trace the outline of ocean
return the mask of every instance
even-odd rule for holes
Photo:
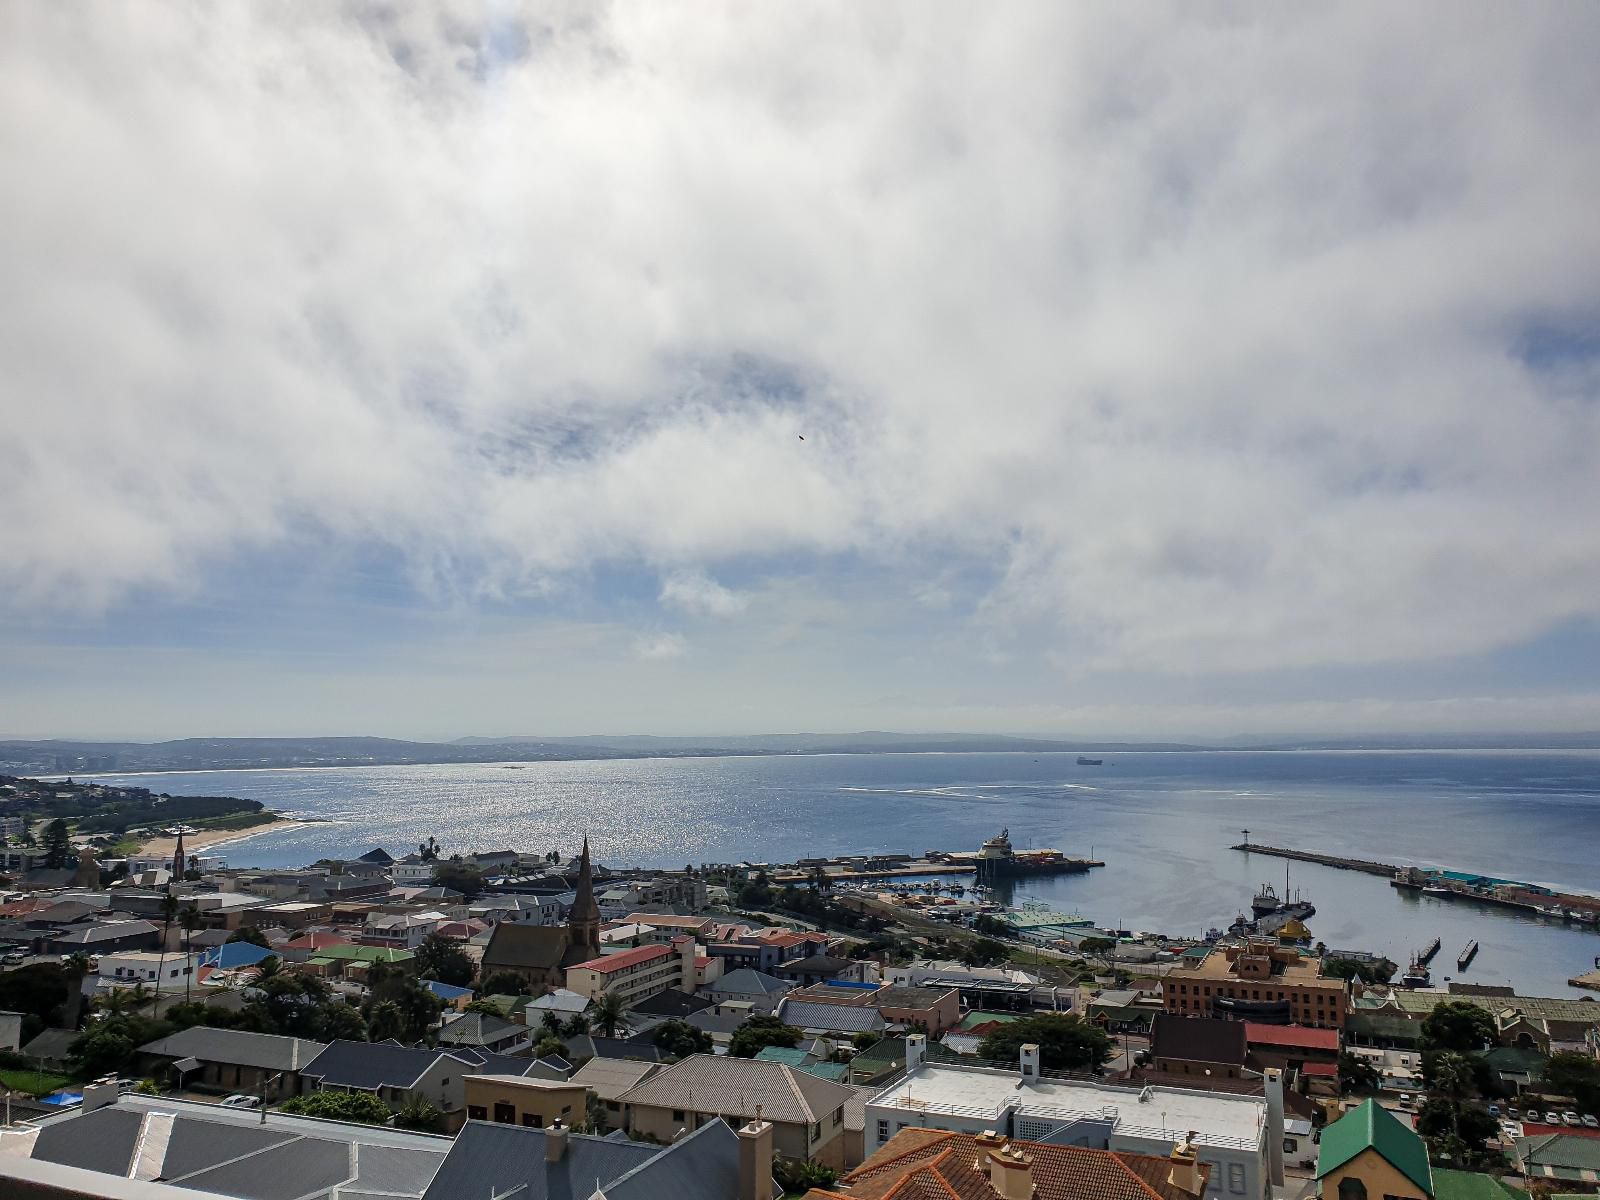
[[[586,833],[598,858],[609,866],[682,866],[690,862],[775,861],[843,852],[971,849],[1006,826],[1015,845],[1057,848],[1108,863],[1086,875],[1028,880],[1022,894],[1111,927],[1194,935],[1228,925],[1263,881],[1284,888],[1284,861],[1230,850],[1248,828],[1251,841],[1384,861],[1446,867],[1600,893],[1600,751],[1303,752],[1106,753],[1103,767],[1079,767],[1073,754],[908,754],[734,757],[170,773],[102,777],[173,794],[232,794],[326,821],[250,838],[222,850],[233,866],[296,866],[324,856],[351,856],[381,845],[398,856],[431,834],[449,851],[574,849]],[[1377,876],[1290,863],[1288,883],[1317,905],[1311,932],[1330,946],[1383,952],[1403,966],[1413,950],[1441,937],[1434,981],[1455,975],[1454,956],[1470,938],[1482,945],[1464,980],[1513,985],[1532,995],[1599,995],[1568,988],[1565,980],[1596,965],[1600,934],[1505,911],[1402,893]]]

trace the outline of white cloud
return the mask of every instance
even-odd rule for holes
[[[661,603],[698,615],[731,616],[744,599],[712,579],[727,562],[940,559],[998,569],[979,618],[992,656],[1034,657],[1042,644],[1097,667],[1221,671],[1472,654],[1600,608],[1600,360],[1526,361],[1529,332],[1594,329],[1600,313],[1600,151],[1594,139],[1600,9],[1419,4],[1388,14],[1167,8],[810,6],[785,9],[463,4],[392,10],[353,5],[118,8],[13,4],[0,13],[0,136],[12,185],[0,191],[0,275],[14,301],[0,327],[6,486],[0,489],[0,594],[22,615],[190,592],[239,551],[333,544],[399,553],[422,589],[517,597],[609,563],[661,571]],[[686,652],[671,634],[640,641],[646,658]]]
[[[635,652],[638,658],[649,661],[678,659],[687,656],[690,645],[682,635],[674,633],[662,633],[650,635],[642,635],[635,639]]]
[[[694,615],[728,618],[739,615],[749,604],[748,596],[727,588],[700,572],[680,571],[671,575],[663,581],[659,597],[662,603]]]

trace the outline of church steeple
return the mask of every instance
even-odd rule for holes
[[[569,918],[570,942],[573,946],[582,946],[594,956],[600,954],[599,939],[600,915],[594,896],[593,877],[588,843],[586,836],[581,850],[576,896]]]
[[[176,845],[168,888],[170,892],[172,884],[183,880],[187,868],[185,861],[183,828],[180,824],[177,828]]]

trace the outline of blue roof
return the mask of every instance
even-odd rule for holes
[[[437,997],[448,1002],[473,994],[473,989],[469,987],[460,987],[446,984],[436,980],[422,980],[423,986]]]
[[[250,942],[241,941],[227,943],[208,952],[201,958],[199,965],[225,970],[257,965],[266,958],[275,956],[275,952]]]

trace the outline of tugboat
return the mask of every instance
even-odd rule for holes
[[[1277,912],[1283,906],[1273,886],[1269,883],[1264,883],[1253,898],[1251,905],[1253,914],[1258,918]]]
[[[1412,988],[1425,988],[1431,986],[1431,975],[1423,955],[1413,955],[1410,965],[1407,970],[1401,977],[1400,982],[1403,987]]]

